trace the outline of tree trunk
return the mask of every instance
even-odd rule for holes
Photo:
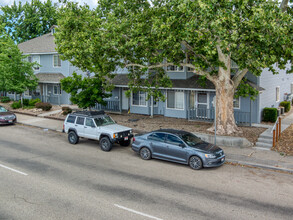
[[[241,131],[237,126],[235,122],[234,115],[233,103],[234,95],[234,89],[232,85],[231,86],[230,81],[223,80],[225,81],[218,81],[216,84],[216,124],[217,134],[221,135],[228,134],[237,133]],[[209,129],[214,130],[214,126]]]
[[[231,59],[229,55],[224,54],[219,46],[217,46],[219,60],[225,64],[226,68],[220,66],[219,69],[218,76],[213,78],[212,82],[214,83],[216,91],[216,133],[221,135],[228,134],[237,133],[241,131],[237,126],[235,122],[234,115],[233,101],[234,97],[235,90],[234,83],[231,79]],[[215,127],[214,126],[208,129],[210,131],[214,131]]]

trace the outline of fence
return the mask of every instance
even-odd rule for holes
[[[203,108],[194,108],[188,110],[188,118],[189,120],[200,121],[213,122],[214,120],[215,111],[214,108],[209,109]],[[236,124],[241,125],[247,126],[251,126],[251,116],[250,112],[246,112],[234,111],[234,116]]]
[[[272,130],[273,136],[273,143],[272,147],[275,147],[276,145],[276,144],[280,138],[281,134],[281,119],[282,118],[278,117],[274,125]]]
[[[96,104],[95,109],[100,110],[111,111],[115,112],[119,112],[121,111],[119,105],[120,107],[119,102],[120,101],[106,101],[107,103],[105,106],[100,104]]]

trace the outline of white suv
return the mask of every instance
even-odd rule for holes
[[[80,137],[97,140],[100,142],[100,146],[103,151],[111,151],[113,143],[118,143],[122,146],[129,146],[133,136],[133,132],[131,128],[119,125],[109,116],[104,113],[104,111],[81,111],[68,114],[64,122],[63,131],[68,134],[68,141],[72,144],[77,144]]]

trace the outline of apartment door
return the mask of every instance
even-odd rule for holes
[[[208,114],[207,110],[208,106],[208,94],[205,92],[197,92],[197,117],[202,118],[206,118]]]
[[[125,92],[128,90],[124,89],[122,91],[122,110],[128,110],[129,108],[129,99],[125,94]]]

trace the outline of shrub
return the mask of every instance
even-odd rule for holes
[[[11,105],[11,108],[16,109],[17,109],[21,108],[21,102],[19,101],[15,101],[17,102],[13,102]]]
[[[29,99],[23,99],[23,105],[25,106],[29,106]]]
[[[65,115],[66,115],[72,112],[72,109],[69,107],[66,106],[62,107],[62,112],[63,110],[62,114]]]
[[[0,102],[5,103],[7,103],[11,101],[11,99],[9,97],[5,96],[1,97],[0,98]]]
[[[290,110],[291,106],[290,101],[284,101],[280,103],[280,107],[281,106],[285,108],[285,112],[291,111]]]
[[[31,99],[29,102],[29,106],[35,106],[36,103],[40,103],[42,101],[38,98],[36,99]]]
[[[277,119],[277,108],[264,108],[263,113],[263,121],[268,122],[275,122]]]
[[[49,103],[48,103],[38,102],[40,103],[36,103],[35,106],[37,108],[39,108],[43,110],[44,111],[49,111],[52,107],[53,106]]]

